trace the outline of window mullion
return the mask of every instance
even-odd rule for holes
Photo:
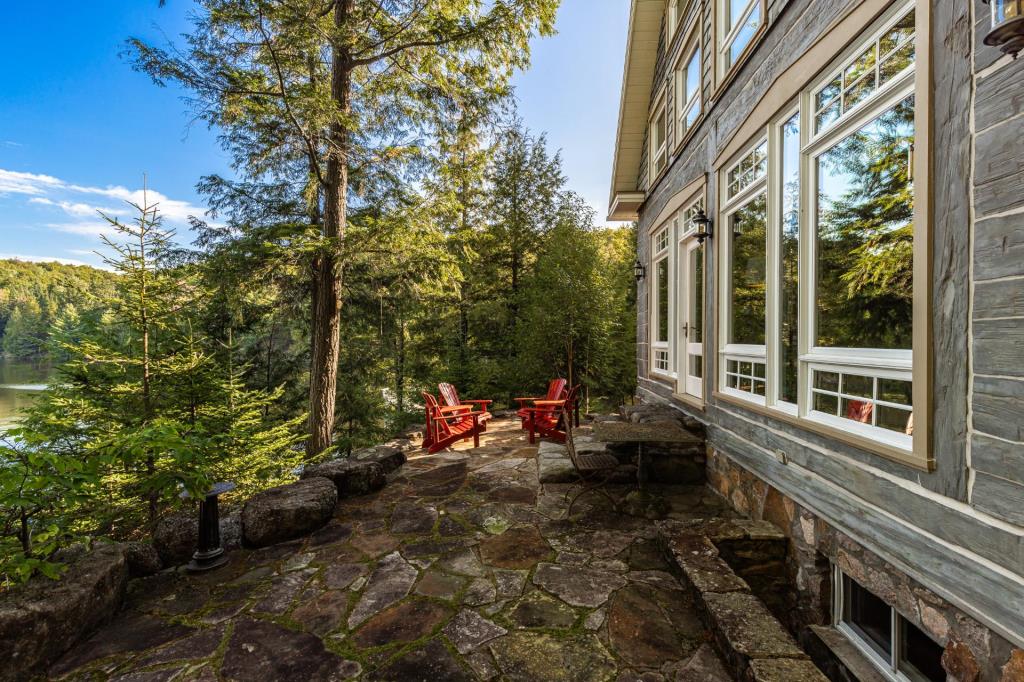
[[[766,237],[766,317],[765,341],[766,345],[766,404],[774,407],[779,401],[778,370],[780,337],[781,261],[781,195],[782,169],[781,128],[773,122],[768,129],[768,171]]]
[[[813,294],[815,278],[814,257],[814,228],[811,217],[815,214],[813,204],[817,182],[816,174],[812,172],[812,158],[804,150],[810,139],[814,116],[811,108],[812,96],[806,91],[801,97],[800,137],[801,141],[799,203],[800,210],[798,260],[798,357],[803,359],[813,345],[815,307]],[[806,362],[801,359],[798,363],[798,416],[805,417],[810,410],[810,385],[812,378]]]

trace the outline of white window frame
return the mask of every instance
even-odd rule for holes
[[[706,357],[707,323],[707,249],[705,244],[704,253],[702,299],[693,304],[700,307],[703,325],[701,342],[691,343],[689,333],[691,325],[691,291],[692,275],[689,257],[691,250],[695,247],[697,227],[692,221],[698,210],[706,210],[706,191],[702,190],[680,209],[676,223],[678,230],[676,250],[678,282],[677,341],[677,393],[703,402],[708,368]],[[691,375],[689,361],[694,354],[701,357],[702,369],[700,379]]]
[[[811,427],[816,425],[897,460],[919,467],[930,467],[926,400],[929,380],[923,368],[927,367],[927,334],[919,334],[918,325],[928,326],[921,313],[919,290],[929,285],[921,278],[928,272],[918,264],[928,244],[918,236],[926,231],[927,172],[913,173],[915,201],[914,286],[914,350],[817,347],[816,292],[817,204],[816,159],[834,145],[910,95],[915,95],[915,146],[927,150],[927,107],[917,75],[927,54],[921,42],[922,24],[927,22],[920,3],[908,0],[895,3],[817,77],[799,92],[797,100],[767,125],[768,157],[767,190],[766,347],[728,345],[730,317],[731,235],[728,231],[729,217],[763,188],[759,182],[728,198],[728,175],[736,162],[719,171],[718,266],[719,367],[716,375],[718,393],[756,403]],[[797,404],[781,401],[779,391],[781,290],[782,170],[783,126],[799,112],[800,129],[799,271]],[[913,8],[917,13],[915,65],[896,75],[818,134],[814,131],[814,94]],[[913,382],[913,434],[902,433],[813,410],[813,383],[815,370]],[[765,399],[729,388],[726,381],[727,360],[752,361],[763,356],[766,365],[767,389]],[[740,159],[763,142],[759,142],[742,151]],[[887,406],[875,396],[866,402]],[[920,170],[928,164],[916,164]],[[890,407],[908,407],[894,403]]]
[[[763,194],[768,193],[770,170],[757,177],[730,197],[729,175],[741,166],[743,162],[767,146],[766,139],[760,139],[744,151],[735,162],[726,167],[720,176],[720,211],[718,220],[719,248],[719,343],[718,386],[721,393],[762,405],[766,405],[766,397],[738,390],[729,386],[727,369],[729,361],[763,364],[767,373],[767,345],[730,344],[732,314],[731,286],[733,246],[732,235],[728,228],[730,218],[738,211]],[[769,257],[766,243],[766,257]],[[766,300],[766,325],[767,321],[767,304]],[[766,277],[768,272],[766,263]]]
[[[665,47],[666,51],[670,47],[677,32],[684,13],[686,0],[668,0],[666,14],[666,36]]]
[[[800,247],[801,314],[800,319],[800,417],[844,429],[904,451],[913,451],[913,436],[812,410],[813,368],[913,382],[913,350],[820,347],[816,345],[818,324],[816,302],[817,262],[817,159],[844,139],[908,97],[915,94],[916,68],[907,68],[820,132],[814,130],[814,96],[855,58],[916,6],[914,1],[895,4],[879,27],[846,49],[829,70],[801,95],[801,138],[801,181],[802,213]],[[915,197],[926,196],[915,186]]]
[[[674,355],[673,349],[675,337],[674,331],[675,289],[675,260],[672,255],[672,246],[675,242],[676,217],[672,217],[651,231],[651,269],[652,281],[650,299],[651,304],[650,321],[650,374],[667,379],[676,379]],[[667,322],[667,339],[663,341],[656,340],[661,320],[659,314],[661,301],[657,277],[657,268],[661,261],[666,261],[666,269],[668,281]],[[665,364],[664,369],[658,366],[663,356]]]
[[[703,112],[703,68],[701,62],[701,48],[699,22],[693,28],[694,35],[688,38],[686,46],[681,50],[673,71],[674,75],[673,79],[675,92],[674,123],[676,145],[680,145],[686,137],[692,127],[698,123]],[[691,98],[686,98],[686,93],[688,82],[687,76],[690,63],[695,59],[697,60],[697,82],[694,94]],[[697,114],[691,127],[687,125],[686,120],[688,116],[695,108]]]
[[[668,139],[669,121],[666,103],[666,88],[663,88],[655,102],[649,122],[650,139],[649,166],[649,178],[648,186],[651,187],[668,165]],[[665,122],[663,139],[657,139],[657,120],[660,116],[665,116]],[[658,167],[658,158],[663,158],[662,166]]]
[[[715,0],[715,21],[717,38],[715,48],[715,57],[716,71],[720,80],[724,79],[743,59],[757,39],[758,35],[766,24],[766,3],[762,0],[749,0],[736,23],[730,27],[728,23],[730,0]],[[729,57],[730,52],[745,24],[756,8],[760,15],[759,23],[752,36],[750,41],[743,49],[734,61],[730,62]]]
[[[902,667],[903,659],[903,642],[901,621],[906,620],[890,604],[891,632],[891,660],[886,660],[884,656],[877,650],[850,624],[845,621],[845,613],[846,595],[844,579],[845,575],[839,566],[833,564],[833,585],[832,616],[833,626],[848,638],[853,645],[858,649],[889,682],[928,682],[924,678],[917,675],[912,671],[907,671]],[[861,589],[867,589],[861,585]]]

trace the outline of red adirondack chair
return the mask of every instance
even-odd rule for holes
[[[449,383],[439,383],[438,385],[441,401],[448,407],[467,407],[471,408],[480,406],[479,421],[486,431],[486,423],[492,418],[492,414],[488,410],[489,406],[494,400],[461,400],[458,395],[457,391],[453,385]]]
[[[523,397],[513,399],[520,405],[517,414],[521,420],[522,429],[527,429],[530,414],[526,403],[534,403],[539,400],[548,401],[559,400],[565,398],[565,389],[567,382],[564,378],[557,378],[550,381],[546,395],[542,397]]]
[[[425,405],[426,427],[422,447],[432,454],[438,452],[459,441],[473,439],[475,447],[479,447],[479,434],[484,431],[484,424],[479,421],[482,413],[473,411],[471,406],[439,406],[435,398],[427,392],[422,393]]]
[[[534,443],[536,437],[546,437],[559,442],[565,442],[567,428],[564,419],[574,419],[574,413],[578,425],[577,401],[580,386],[576,385],[569,390],[564,399],[548,401],[544,400],[535,401],[535,407],[529,408],[523,408],[528,411],[527,427],[529,434],[529,443]]]

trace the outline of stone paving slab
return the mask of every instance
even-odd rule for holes
[[[166,680],[318,680],[592,682],[624,680],[727,680],[695,605],[669,568],[652,522],[617,513],[600,495],[580,499],[572,519],[565,519],[567,483],[541,483],[537,463],[557,445],[530,446],[514,418],[491,422],[478,450],[465,443],[432,457],[409,449],[407,462],[390,473],[385,488],[339,502],[329,523],[307,537],[260,549],[232,550],[228,566],[200,577],[173,570],[131,583],[128,611],[95,635],[90,646],[72,650],[51,673],[52,678]],[[652,487],[669,502],[669,518],[677,522],[728,514],[706,489],[698,486]],[[613,491],[619,497],[630,489],[623,485]]]

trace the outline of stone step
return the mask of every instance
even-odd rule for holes
[[[828,679],[813,663],[782,624],[752,591],[747,581],[737,573],[726,559],[732,559],[744,565],[755,565],[759,568],[777,563],[781,571],[781,559],[785,556],[786,537],[771,523],[739,520],[709,519],[685,521],[662,521],[656,525],[670,561],[685,584],[690,588],[701,611],[705,624],[712,632],[716,646],[737,680],[752,682],[824,682]]]

